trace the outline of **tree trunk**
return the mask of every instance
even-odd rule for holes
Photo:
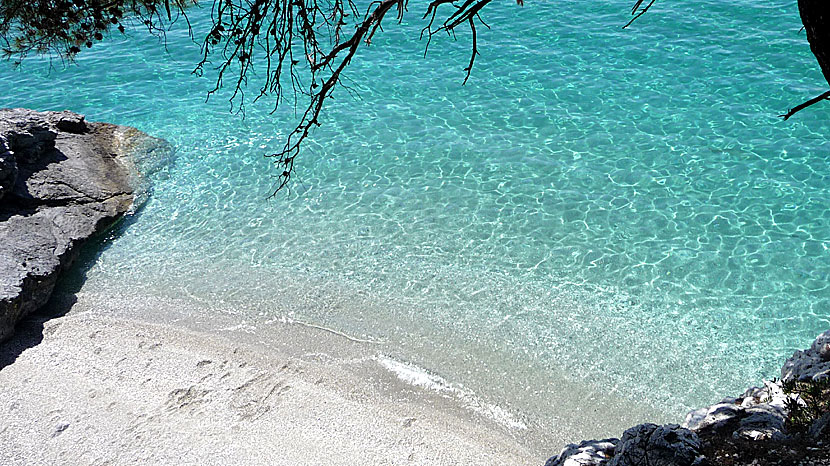
[[[801,18],[806,31],[807,37],[812,51],[817,59],[826,80],[830,85],[830,1],[826,0],[798,0],[798,5]]]

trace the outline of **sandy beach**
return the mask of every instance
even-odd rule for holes
[[[0,347],[0,446],[0,464],[316,464],[361,465],[372,464],[542,464],[549,452],[536,451],[514,438],[509,429],[460,406],[457,400],[403,381],[382,367],[367,346],[324,330],[288,324],[274,325],[279,338],[272,335],[267,350],[252,340],[240,337],[239,328],[210,332],[188,331],[180,325],[125,319],[92,309],[82,295],[64,304],[72,309],[65,315],[50,318],[35,315],[19,326],[15,337]]]

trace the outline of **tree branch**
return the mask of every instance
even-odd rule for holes
[[[244,114],[249,78],[259,80],[253,102],[265,97],[274,98],[273,112],[288,98],[293,97],[294,109],[300,120],[287,136],[281,150],[267,155],[279,169],[274,194],[288,184],[301,147],[315,126],[319,126],[324,105],[339,86],[344,86],[342,74],[362,45],[369,46],[375,34],[383,30],[382,22],[393,8],[397,9],[397,22],[401,22],[410,0],[340,0],[213,0],[211,8],[211,24],[202,41],[202,55],[193,72],[199,76],[210,71],[215,77],[214,87],[206,92],[209,100],[227,84],[231,87],[228,100],[232,111]],[[54,51],[62,57],[72,58],[83,46],[90,47],[113,27],[123,33],[122,17],[137,19],[135,23],[161,35],[179,17],[187,18],[185,11],[195,0],[0,0],[0,44],[6,44],[2,51],[8,57],[23,57],[28,52]],[[470,56],[464,70],[463,86],[470,79],[479,51],[478,23],[489,29],[482,17],[483,10],[493,0],[427,0],[421,39],[426,38],[425,55],[434,36],[442,32],[455,39],[457,27],[470,28]],[[632,0],[634,20],[643,15],[657,0]],[[361,14],[356,1],[367,7]]]
[[[823,100],[830,100],[830,90],[801,104],[791,109],[785,114],[779,115],[781,117],[786,121],[787,120],[796,113]]]
[[[638,12],[638,7],[639,9],[645,0],[637,0],[633,8],[631,14],[635,16],[625,25],[624,24],[623,29],[627,28],[635,21],[640,17],[646,13],[653,5],[657,0],[652,0],[644,7]]]

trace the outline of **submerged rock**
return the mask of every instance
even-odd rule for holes
[[[51,294],[59,273],[71,264],[84,240],[110,226],[135,205],[141,180],[132,156],[135,146],[169,147],[165,141],[150,137],[134,129],[103,123],[87,123],[81,115],[69,112],[38,112],[22,109],[0,109],[0,341],[7,339],[12,333],[15,324],[26,315],[44,305]]]

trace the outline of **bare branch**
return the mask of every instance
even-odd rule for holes
[[[366,0],[365,11],[352,0],[215,0],[210,4],[211,24],[201,41],[201,57],[193,72],[198,75],[209,73],[215,77],[214,86],[206,92],[208,100],[229,85],[228,100],[232,111],[245,115],[246,97],[256,102],[263,98],[274,98],[272,111],[291,98],[298,123],[285,139],[282,149],[268,155],[278,168],[275,193],[288,185],[300,148],[316,126],[320,125],[322,110],[337,88],[343,87],[349,94],[355,91],[345,84],[343,73],[362,46],[369,46],[377,33],[383,30],[383,21],[394,8],[398,24],[402,21],[410,0]],[[151,31],[161,34],[180,17],[187,19],[185,11],[196,0],[75,0],[58,2],[64,10],[54,11],[55,0],[0,0],[0,39],[4,55],[21,57],[30,51],[42,52],[50,50],[70,59],[81,50],[79,46],[91,47],[112,26],[123,32],[121,17],[136,18]],[[428,0],[421,37],[426,37],[425,55],[435,34],[445,34],[455,40],[458,27],[470,29],[470,55],[464,71],[463,85],[470,79],[479,51],[479,24],[489,29],[481,14],[491,0]],[[656,1],[636,0],[632,13],[637,18],[646,12]],[[250,96],[245,93],[250,80],[256,79],[256,91]]]
[[[787,120],[796,113],[823,100],[830,100],[830,90],[801,104],[791,109],[785,114],[779,115],[781,117],[785,120]]]
[[[638,10],[644,2],[644,0],[637,0],[633,8],[631,14],[635,16],[626,24],[622,27],[624,29],[628,28],[631,24],[643,15],[652,7],[656,0],[651,0],[646,6],[642,8],[638,11]]]

